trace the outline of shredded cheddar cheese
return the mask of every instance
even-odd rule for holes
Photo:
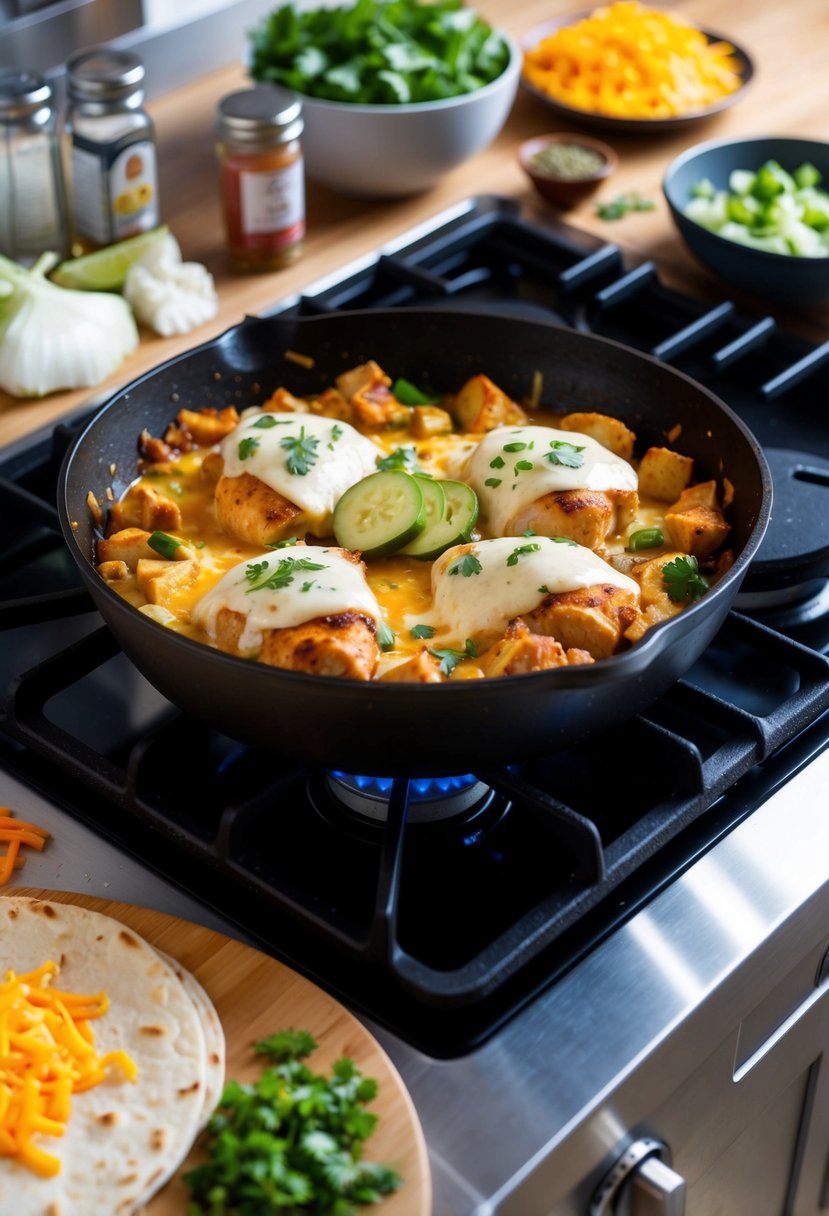
[[[740,66],[729,43],[710,42],[702,31],[681,18],[644,6],[636,0],[620,0],[594,10],[587,18],[560,28],[525,54],[523,73],[527,81],[552,98],[577,109],[619,118],[667,118],[702,110],[738,89],[742,82]]]
[[[90,1021],[106,1013],[110,1004],[105,992],[89,995],[64,992],[52,986],[60,967],[49,960],[35,970],[20,976],[10,970],[0,985],[0,1156],[11,1157],[41,1177],[52,1177],[60,1171],[60,1159],[37,1145],[36,1136],[63,1136],[71,1111],[71,1095],[88,1090],[104,1081],[112,1069],[117,1069],[131,1082],[137,1077],[137,1066],[126,1052],[118,1050],[98,1056]]]
[[[16,819],[12,810],[6,807],[0,807],[0,843],[4,842],[8,846],[5,854],[0,856],[0,887],[8,882],[14,870],[19,869],[24,863],[24,858],[19,855],[21,846],[26,845],[42,852],[49,837],[49,832],[35,824]]]

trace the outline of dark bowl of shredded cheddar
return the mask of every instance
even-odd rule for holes
[[[568,209],[578,204],[595,191],[617,168],[618,158],[610,146],[590,137],[565,133],[556,133],[534,137],[521,144],[518,151],[519,163],[543,199],[561,209]]]

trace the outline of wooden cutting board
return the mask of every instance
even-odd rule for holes
[[[227,1076],[250,1081],[261,1073],[263,1060],[252,1055],[251,1043],[286,1027],[309,1030],[320,1047],[307,1061],[314,1071],[327,1073],[335,1059],[349,1055],[366,1075],[376,1078],[380,1092],[369,1108],[380,1117],[377,1128],[365,1147],[365,1158],[395,1167],[405,1181],[400,1191],[368,1210],[380,1216],[428,1216],[431,1211],[431,1182],[424,1136],[413,1103],[396,1068],[375,1038],[347,1009],[317,986],[278,961],[235,940],[194,923],[142,907],[74,894],[19,887],[3,894],[25,895],[79,905],[115,918],[179,961],[197,977],[212,999],[221,1018],[227,1042]],[[185,1216],[189,1192],[178,1175],[153,1198],[144,1210],[144,1216]]]

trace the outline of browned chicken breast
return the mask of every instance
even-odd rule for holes
[[[216,486],[215,495],[216,515],[221,527],[233,536],[254,546],[264,548],[290,535],[293,528],[298,526],[303,514],[300,508],[256,477],[244,473],[236,477],[221,476]]]
[[[376,671],[378,656],[375,622],[359,613],[346,612],[333,616],[321,617],[290,628],[269,630],[264,633],[259,661],[271,666],[320,675],[365,680],[371,679]],[[218,614],[216,640],[219,648],[229,653],[239,654],[239,641],[245,625],[245,617],[228,609],[224,609]]]
[[[593,550],[602,545],[608,535],[624,527],[635,514],[639,499],[635,491],[613,490],[604,491],[582,490],[565,490],[546,494],[531,503],[513,519],[509,528],[512,535],[521,535],[530,530],[539,535],[565,537]]]
[[[566,650],[554,637],[531,631],[524,620],[517,618],[509,624],[504,635],[498,642],[479,657],[478,664],[486,677],[507,676],[550,669],[570,665],[588,664],[594,661],[592,655],[585,650],[572,648]]]
[[[565,650],[574,648],[587,651],[594,659],[604,658],[614,653],[622,640],[624,632],[640,616],[634,593],[612,584],[603,584],[547,596],[537,609],[525,616],[530,631],[555,638]]]

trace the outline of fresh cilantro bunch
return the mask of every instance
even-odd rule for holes
[[[254,1084],[229,1081],[207,1129],[207,1161],[183,1176],[192,1193],[187,1216],[265,1216],[289,1212],[296,1216],[355,1216],[359,1206],[376,1202],[399,1187],[402,1181],[392,1168],[361,1160],[363,1142],[372,1134],[378,1117],[363,1108],[377,1093],[377,1082],[362,1075],[350,1058],[335,1062],[330,1079],[316,1074],[302,1062],[318,1045],[306,1031],[285,1030],[255,1044],[255,1050],[273,1061]]]
[[[255,81],[281,85],[304,95],[339,102],[370,104],[399,104],[435,101],[473,92],[503,74],[509,59],[509,49],[502,36],[459,0],[358,0],[350,6],[301,10],[289,2],[273,11],[250,34],[252,54],[251,75]]]

